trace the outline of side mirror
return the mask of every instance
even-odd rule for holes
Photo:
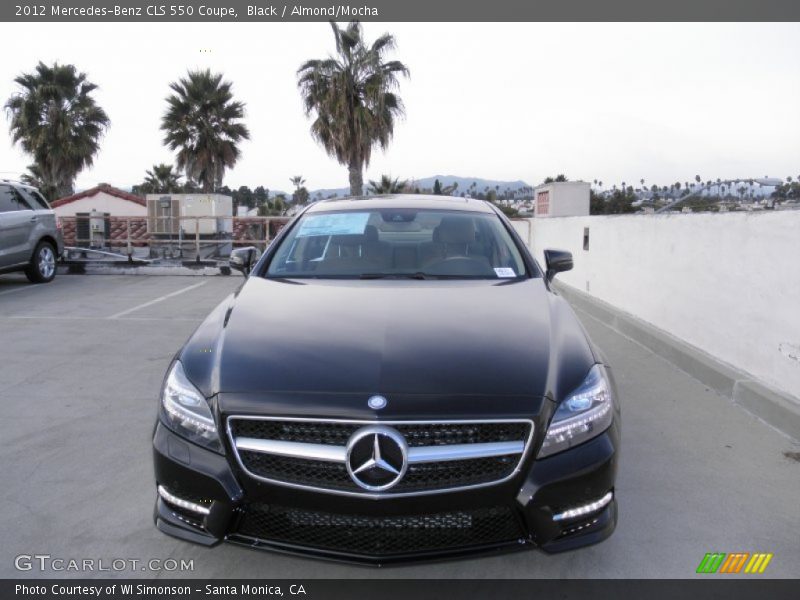
[[[557,273],[567,271],[573,269],[573,260],[571,252],[552,249],[544,249],[544,255],[547,269],[546,274],[547,281],[551,282]]]
[[[229,260],[229,266],[233,269],[241,272],[243,275],[248,276],[256,260],[257,249],[251,246],[249,247],[237,248],[231,252]]]

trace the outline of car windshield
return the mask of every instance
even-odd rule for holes
[[[276,250],[267,270],[267,276],[277,278],[328,278],[377,279],[382,278],[451,279],[497,279],[524,277],[527,271],[520,252],[498,215],[460,211],[393,209],[376,209],[359,211],[315,212],[303,214]]]

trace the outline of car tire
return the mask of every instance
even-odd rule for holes
[[[56,273],[56,252],[54,247],[51,243],[44,241],[40,241],[37,245],[30,262],[25,271],[27,278],[33,283],[46,283],[52,281]]]

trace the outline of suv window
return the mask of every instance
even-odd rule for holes
[[[50,210],[50,207],[42,195],[37,191],[24,188],[17,188],[17,192],[21,194],[24,200],[35,210],[43,209],[46,210]]]
[[[0,184],[0,213],[5,212],[9,212],[25,210],[31,210],[31,208],[25,200],[18,194],[14,188],[8,185]]]

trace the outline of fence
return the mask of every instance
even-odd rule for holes
[[[228,217],[206,216],[162,217],[134,216],[109,216],[95,214],[60,217],[65,246],[92,249],[106,249],[126,254],[129,258],[137,253],[136,249],[147,248],[150,256],[187,256],[198,259],[205,253],[205,258],[227,256],[233,247],[253,245],[263,250],[290,219],[286,217]]]

